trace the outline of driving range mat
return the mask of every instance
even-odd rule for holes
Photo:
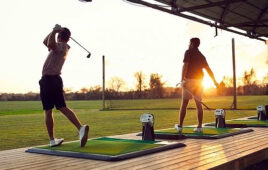
[[[235,127],[245,128],[246,127],[268,127],[268,120],[258,120],[251,118],[247,118],[249,119],[243,119],[227,120],[226,123],[226,127],[232,128]],[[210,124],[206,124],[205,126],[215,126],[215,123],[208,123]]]
[[[26,152],[43,154],[72,157],[81,158],[101,160],[110,161],[115,161],[127,159],[144,155],[152,153],[159,152],[170,149],[187,146],[185,144],[176,142],[158,141],[147,141],[127,139],[120,139],[114,138],[103,137],[94,139],[89,139],[85,147],[80,147],[80,141],[76,141],[72,142],[64,143],[60,146],[54,147],[46,146],[42,146],[33,148],[26,150]]]
[[[252,129],[248,129],[232,128],[221,128],[207,127],[203,127],[203,132],[201,133],[197,133],[193,131],[194,129],[194,127],[183,127],[182,134],[179,134],[176,129],[171,129],[158,130],[154,131],[155,135],[155,138],[160,139],[168,139],[173,140],[187,138],[206,139],[218,139],[226,137],[249,132],[253,131]],[[143,135],[140,132],[139,136]]]

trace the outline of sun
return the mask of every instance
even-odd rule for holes
[[[207,76],[205,76],[202,83],[204,88],[205,89],[209,88],[214,87],[213,81]]]

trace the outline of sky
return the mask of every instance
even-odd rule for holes
[[[224,76],[232,77],[232,58],[231,39],[235,37],[236,53],[236,65],[237,77],[241,77],[244,71],[254,68],[260,80],[268,71],[267,58],[268,48],[264,42],[252,39],[221,30],[216,38],[214,28],[149,8],[132,5],[121,0],[96,0],[90,3],[83,3],[77,0],[48,0],[44,1],[38,0],[13,0],[13,1],[0,1],[0,46],[1,50],[0,61],[0,93],[16,93],[39,92],[38,82],[41,77],[42,68],[48,53],[47,49],[43,44],[43,40],[57,23],[70,29],[73,37],[91,52],[91,58],[86,58],[87,53],[76,44],[70,40],[69,44],[71,48],[62,70],[62,76],[65,88],[71,88],[74,92],[84,87],[88,88],[102,84],[102,56],[105,56],[106,83],[113,77],[118,77],[124,80],[128,89],[134,89],[136,81],[134,75],[136,71],[141,71],[145,74],[148,82],[151,73],[157,73],[162,75],[162,80],[166,82],[166,86],[174,86],[180,81],[184,54],[188,47],[190,38],[198,36],[201,40],[200,51],[204,54],[219,83]],[[213,85],[207,74],[203,80],[209,85]]]

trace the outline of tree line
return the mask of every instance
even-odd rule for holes
[[[244,73],[242,77],[238,78],[237,83],[241,85],[238,85],[237,88],[237,95],[268,95],[268,73],[261,79],[263,80],[257,80],[255,71],[252,67],[249,71],[244,71]],[[219,85],[219,87],[217,90],[217,94],[220,95],[226,96],[234,94],[233,93],[233,78],[225,76],[224,75],[223,79]]]
[[[134,74],[136,81],[136,85],[135,89],[129,90],[124,90],[125,82],[122,78],[117,77],[113,77],[108,81],[108,85],[105,91],[105,99],[109,100],[120,99],[145,99],[168,98],[176,98],[181,97],[182,89],[179,87],[166,87],[162,79],[162,76],[157,73],[150,74],[149,82],[146,81],[146,75],[141,71],[139,71]],[[255,70],[252,68],[251,70],[245,71],[242,77],[237,80],[241,83],[237,88],[237,95],[268,95],[268,73],[264,76],[262,80],[257,80]],[[74,93],[71,89],[65,88],[65,96],[66,100],[102,100],[102,86],[95,86],[89,88],[84,87]],[[205,91],[205,95],[213,95],[228,96],[233,95],[233,79],[229,77],[224,76],[217,89]],[[40,95],[37,93],[30,92],[25,94],[5,93],[0,93],[0,101],[29,101],[40,100]]]

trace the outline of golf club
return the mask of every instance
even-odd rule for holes
[[[76,43],[82,48],[86,51],[88,52],[87,58],[90,58],[91,54],[88,50],[75,40],[74,38],[70,37],[70,39],[74,41]]]
[[[188,89],[185,87],[183,87],[186,91],[192,95],[194,99],[201,103],[202,105],[206,107],[206,109],[211,110],[213,109],[211,109],[205,104],[197,97]],[[180,82],[176,84],[176,87],[180,85],[182,85],[183,82]]]

